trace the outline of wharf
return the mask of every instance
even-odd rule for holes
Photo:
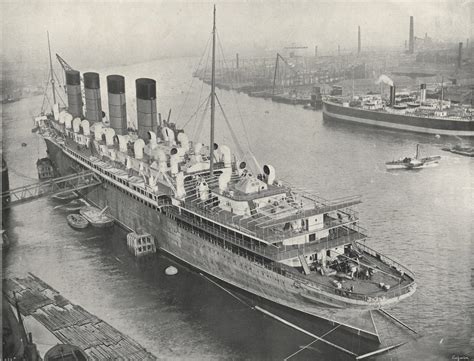
[[[107,323],[77,305],[73,304],[51,287],[33,274],[29,273],[27,277],[23,278],[3,279],[3,292],[11,304],[15,304],[15,296],[18,303],[20,311],[23,316],[32,316],[44,326],[63,343],[77,346],[84,350],[91,359],[116,359],[139,360],[156,360],[155,356],[150,353],[135,341],[114,328]]]

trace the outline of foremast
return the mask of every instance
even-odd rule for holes
[[[213,17],[212,44],[212,64],[211,87],[211,113],[210,136],[210,175],[213,176],[214,172],[214,134],[215,112],[215,51],[216,29],[216,7],[214,4]]]

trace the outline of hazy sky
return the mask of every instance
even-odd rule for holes
[[[46,30],[50,32],[53,49],[77,66],[142,61],[163,56],[200,55],[210,34],[213,2],[191,1],[13,1],[0,0],[2,25],[2,54],[9,59],[24,59],[42,61],[47,57]],[[442,40],[465,41],[471,34],[471,8],[474,4],[471,0],[420,1],[269,1],[217,1],[217,28],[225,50],[230,53],[249,51],[253,49],[276,49],[294,44],[305,45],[312,49],[317,43],[320,54],[336,49],[339,43],[343,49],[357,47],[357,25],[361,25],[363,46],[402,46],[408,35],[409,15],[415,16],[415,34],[420,37],[427,33]]]

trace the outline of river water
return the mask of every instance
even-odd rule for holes
[[[364,202],[359,206],[361,225],[370,231],[368,245],[400,261],[414,271],[417,277],[418,289],[414,296],[392,308],[392,312],[423,335],[385,357],[389,359],[450,359],[454,356],[472,353],[472,324],[473,296],[471,279],[474,203],[474,163],[472,159],[441,151],[441,146],[461,141],[455,138],[420,135],[348,125],[323,122],[321,113],[227,91],[218,91],[218,96],[243,149],[252,151],[261,164],[275,165],[277,176],[326,198],[361,194]],[[126,252],[124,231],[117,229],[106,234],[94,231],[78,232],[67,226],[64,212],[54,207],[58,204],[48,198],[16,206],[7,213],[5,225],[12,243],[8,252],[3,254],[3,271],[5,277],[20,276],[31,271],[72,301],[82,306],[138,341],[161,359],[283,359],[309,343],[311,339],[251,309],[197,273],[177,264],[180,274],[171,278],[164,276],[163,270],[174,261],[160,255],[148,262],[137,262]],[[116,73],[126,76],[127,106],[130,121],[135,120],[134,79],[148,76],[157,80],[158,108],[165,117],[172,108],[171,119],[185,128],[191,139],[206,141],[209,132],[208,114],[201,125],[201,115],[190,117],[209,92],[209,87],[191,77],[197,63],[195,59],[167,59],[106,69],[82,69],[101,72],[103,108],[106,112],[105,75]],[[32,118],[41,106],[42,97],[35,97],[2,106],[3,151],[10,169],[11,188],[33,182],[36,177],[35,160],[46,155],[44,144],[31,132]],[[383,162],[413,153],[418,142],[424,155],[440,154],[443,158],[439,166],[418,171],[386,171]],[[333,349],[317,342],[290,359],[348,359]],[[224,119],[220,113],[216,117],[217,143],[234,145]],[[43,347],[48,346],[52,341],[38,332],[36,340]]]

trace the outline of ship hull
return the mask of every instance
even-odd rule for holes
[[[369,311],[383,306],[378,304],[369,305],[361,303],[359,308],[346,308],[343,300],[336,300],[334,295],[325,294],[319,290],[311,289],[295,280],[272,271],[257,263],[214,243],[188,227],[184,227],[171,216],[151,207],[138,197],[134,197],[105,179],[102,184],[82,191],[82,196],[99,208],[108,207],[110,214],[125,228],[131,230],[143,230],[153,235],[159,249],[188,265],[234,287],[276,303],[315,317],[340,324],[343,328],[375,341],[380,341]],[[49,155],[58,172],[62,175],[78,171],[79,163],[58,145],[49,139],[45,139]],[[413,293],[414,290],[391,301],[397,302]]]
[[[323,119],[326,121],[343,121],[403,131],[431,134],[474,137],[474,121],[433,118],[376,111],[347,107],[331,102],[323,101]]]

